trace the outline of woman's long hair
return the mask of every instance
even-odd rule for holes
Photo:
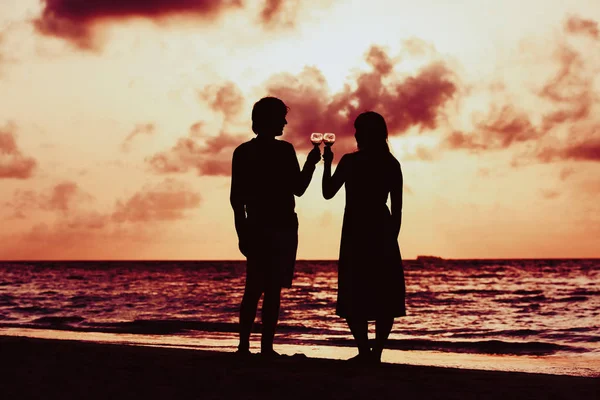
[[[372,111],[368,111],[360,114],[353,123],[356,130],[355,137],[359,151],[380,152],[390,152],[388,142],[387,143],[388,134],[387,125],[383,116],[378,113]]]

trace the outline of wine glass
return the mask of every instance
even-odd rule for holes
[[[324,141],[326,146],[331,146],[335,143],[336,137],[337,136],[333,133],[326,133],[323,135],[323,139]]]
[[[319,146],[323,141],[323,133],[318,133],[314,132],[316,133],[312,133],[310,137],[310,141],[314,144],[312,145]]]

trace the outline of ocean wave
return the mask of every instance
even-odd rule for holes
[[[520,329],[516,330],[505,330],[482,332],[475,332],[455,333],[451,334],[452,337],[467,338],[477,338],[495,336],[518,337],[530,337],[540,335],[541,332],[539,330],[525,329]]]
[[[503,290],[485,289],[458,289],[460,290],[451,291],[447,293],[458,294],[473,294],[494,295],[498,295],[511,293],[511,292]]]
[[[75,316],[48,316],[42,317],[34,320],[32,323],[39,324],[49,325],[53,326],[69,324],[81,322],[85,320],[83,317]]]
[[[583,288],[577,288],[569,293],[573,296],[591,296],[600,295],[600,290],[591,290]]]
[[[122,333],[158,335],[185,333],[191,331],[234,333],[240,331],[237,323],[190,320],[140,320],[117,322],[99,322],[87,321],[81,316],[49,316],[39,318],[27,323],[0,323],[0,327],[31,328],[38,328],[81,331],[89,332]],[[278,333],[304,333],[321,334],[329,332],[328,330],[318,329],[303,326],[280,324],[277,329]],[[258,333],[262,330],[260,322],[253,325],[253,332]]]
[[[29,306],[27,307],[15,307],[11,309],[11,311],[15,311],[26,314],[37,315],[45,315],[57,313],[61,311],[61,310],[57,308],[53,308],[49,307],[50,308],[34,306]]]
[[[0,306],[12,306],[17,304],[15,300],[16,300],[14,296],[7,294],[1,294],[0,297]]]
[[[554,299],[554,301],[559,302],[578,302],[587,301],[589,297],[585,296],[568,296],[570,297],[566,297],[558,298]]]
[[[522,290],[517,290],[511,293],[513,293],[517,295],[528,295],[541,294],[545,293],[541,290],[526,290],[520,289]]]
[[[500,303],[506,303],[510,304],[517,303],[524,303],[543,302],[549,299],[544,295],[542,294],[538,295],[530,296],[525,296],[514,298],[508,298],[494,299],[493,301]]]

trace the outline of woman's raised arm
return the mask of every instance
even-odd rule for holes
[[[325,199],[332,199],[346,181],[346,169],[345,165],[347,162],[346,156],[343,156],[338,165],[332,177],[331,170],[333,158],[333,154],[330,148],[326,147],[324,151],[324,168],[322,184],[322,191]]]

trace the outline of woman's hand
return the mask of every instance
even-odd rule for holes
[[[334,154],[331,149],[331,146],[325,146],[323,154],[323,158],[324,162],[330,164],[332,161],[334,157]]]

